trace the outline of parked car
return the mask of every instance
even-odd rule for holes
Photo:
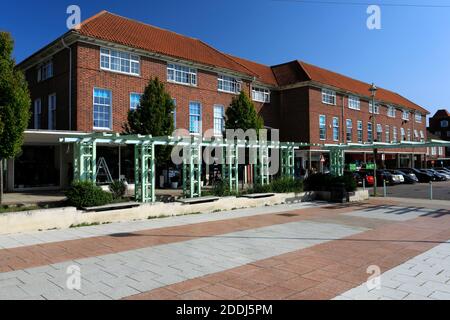
[[[433,169],[435,171],[445,176],[446,178],[446,180],[450,180],[450,172],[446,171],[448,170],[437,169],[439,170]]]
[[[383,181],[386,181],[388,185],[399,184],[398,179],[394,179],[392,174],[389,172],[385,170],[380,169],[376,171],[377,173],[377,184],[378,186],[382,186],[383,185]],[[362,171],[368,174],[373,174],[373,171],[364,171],[366,170]]]
[[[393,184],[401,184],[405,182],[403,175],[398,173],[393,170],[385,170],[390,173],[391,173],[393,182]]]
[[[439,172],[442,171],[444,171],[448,174],[450,174],[450,169],[448,169],[444,167],[437,167],[433,168],[433,169]]]
[[[430,181],[434,181],[436,180],[434,176],[430,173],[426,172],[422,172],[421,170],[413,168],[397,168],[399,169],[396,169],[409,174],[414,174],[421,183],[429,183]]]
[[[444,175],[439,173],[436,171],[432,169],[421,169],[421,171],[426,172],[427,172],[433,175],[435,179],[435,181],[446,181],[447,179]]]
[[[371,175],[369,172],[361,171],[352,172],[355,179],[357,182],[358,186],[363,186],[363,182],[364,180],[365,186],[373,186],[374,182],[373,172]]]
[[[403,176],[404,182],[404,183],[409,184],[414,184],[418,182],[419,181],[415,174],[411,173],[407,173],[403,171],[399,170],[391,170],[389,171],[395,173],[393,174],[398,174],[402,176]]]

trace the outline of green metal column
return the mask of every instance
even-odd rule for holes
[[[344,172],[344,167],[345,163],[344,156],[344,151],[338,148],[330,148],[330,168],[331,174],[332,174],[336,176],[342,176]]]
[[[239,192],[239,172],[238,168],[239,164],[238,158],[239,152],[239,148],[236,142],[235,144],[230,144],[224,147],[223,157],[222,174],[223,178],[228,184],[230,191]]]
[[[261,185],[265,185],[269,184],[269,150],[268,146],[264,144],[260,144],[258,148],[257,157],[257,162],[254,167],[254,178],[255,176],[254,182],[257,184]]]
[[[184,153],[186,149],[189,149],[188,154],[183,156],[183,187],[184,195],[189,198],[201,197],[201,170],[202,166],[201,155],[202,148],[200,144],[193,139],[191,144],[183,150]]]
[[[73,163],[74,175],[74,181],[89,181],[95,183],[96,181],[96,144],[94,140],[90,141],[82,141],[74,143],[74,159]]]
[[[293,146],[287,146],[287,148],[284,148],[280,149],[281,156],[281,160],[282,176],[285,177],[294,179],[295,177],[295,150]]]
[[[146,203],[153,203],[156,201],[155,192],[155,147],[153,142],[148,143],[143,143],[135,145],[135,198],[137,202]]]

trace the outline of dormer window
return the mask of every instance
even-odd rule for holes
[[[402,115],[402,119],[406,121],[409,121],[410,117],[410,115],[409,111],[405,110],[403,110]]]
[[[49,61],[45,63],[38,68],[37,81],[39,82],[44,81],[52,77],[53,77],[53,62],[51,61]]]

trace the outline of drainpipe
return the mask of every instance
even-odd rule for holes
[[[61,39],[63,47],[69,50],[69,131],[73,130],[72,129],[72,51],[71,47],[66,44],[64,40],[64,38]]]

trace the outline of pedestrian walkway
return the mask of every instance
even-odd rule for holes
[[[235,211],[113,224],[65,230],[46,231],[39,233],[0,236],[0,299],[315,299],[352,298],[351,291],[359,288],[368,279],[367,266],[379,265],[383,275],[434,248],[438,248],[450,238],[450,215],[448,210],[425,205],[413,206],[394,199],[374,200],[365,203],[346,205],[312,204],[306,203],[240,210]],[[80,272],[81,288],[72,288],[67,286],[73,266]],[[431,274],[438,269],[432,270],[429,281],[442,282],[442,273]],[[428,298],[444,297],[442,288],[429,294]],[[450,269],[450,261],[442,259],[443,270]],[[440,248],[436,254],[444,254]]]

